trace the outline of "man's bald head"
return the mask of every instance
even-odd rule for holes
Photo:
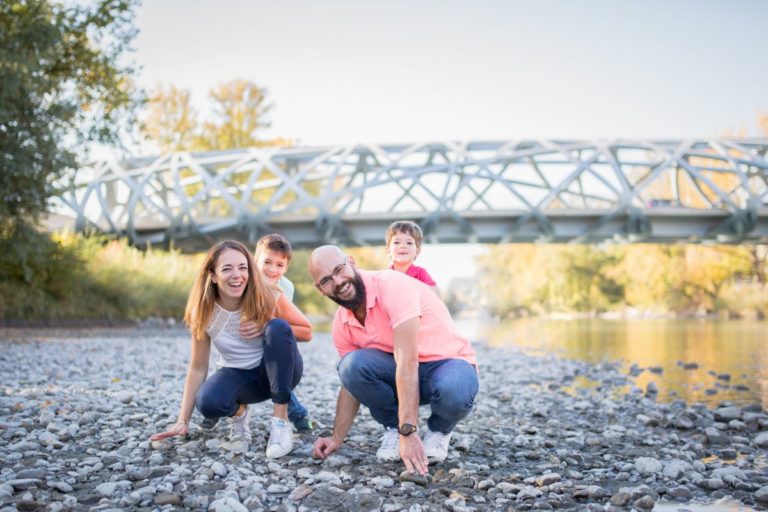
[[[316,281],[322,276],[329,274],[337,265],[344,262],[347,256],[338,246],[332,245],[325,245],[315,249],[310,255],[308,263],[308,269],[311,276]]]

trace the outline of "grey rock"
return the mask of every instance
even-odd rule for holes
[[[677,480],[684,476],[685,473],[693,468],[689,463],[681,460],[673,460],[666,463],[661,473],[666,477],[673,480]]]
[[[130,466],[127,471],[127,476],[130,480],[135,481],[144,480],[150,477],[150,468],[142,466]]]
[[[705,434],[707,438],[708,444],[724,444],[728,443],[728,437],[724,435],[721,431],[714,427],[709,427],[705,429]]]
[[[754,496],[756,500],[762,503],[768,503],[768,485],[767,485],[760,488],[756,491]]]
[[[544,486],[549,485],[556,482],[559,482],[562,478],[560,474],[556,473],[547,473],[535,479],[538,486]]]
[[[635,507],[640,509],[649,510],[653,509],[655,504],[655,500],[650,496],[647,495],[640,498],[633,503]]]
[[[248,509],[244,505],[234,498],[228,496],[211,502],[208,508],[208,512],[248,512]]]
[[[305,484],[301,484],[292,490],[288,497],[288,500],[293,501],[300,501],[311,494],[312,494],[313,490],[310,486]]]
[[[532,486],[526,486],[520,490],[517,494],[517,498],[516,498],[518,502],[536,499],[542,495],[542,492],[536,488]]]
[[[727,407],[722,407],[715,410],[715,421],[728,422],[732,420],[736,420],[741,418],[742,411],[740,407],[731,406]]]
[[[16,479],[39,479],[41,480],[46,478],[46,470],[42,468],[29,468],[17,472],[15,476]]]
[[[314,478],[319,482],[327,483],[333,485],[338,486],[342,485],[341,479],[340,479],[339,475],[334,472],[324,471],[320,471]]]
[[[7,482],[5,483],[0,484],[0,501],[1,503],[3,498],[7,498],[13,496],[14,492],[14,490],[13,486],[9,484]]]
[[[182,501],[180,497],[177,493],[167,492],[162,493],[158,493],[154,498],[153,503],[159,506],[172,505],[176,506],[181,505]]]
[[[640,457],[635,460],[634,467],[636,471],[642,475],[661,472],[663,466],[661,462],[655,458],[649,457]]]
[[[768,432],[761,432],[761,433],[754,437],[754,444],[759,447],[762,448],[768,448]]]
[[[667,495],[676,498],[686,500],[693,498],[693,493],[689,489],[685,487],[674,487],[667,490]]]
[[[596,485],[590,485],[588,486],[580,486],[575,488],[573,495],[576,498],[587,499],[585,498],[598,499],[603,498],[606,494],[605,490],[601,487]]]
[[[65,482],[61,481],[57,481],[49,484],[49,487],[57,490],[62,493],[70,493],[74,490],[72,486]]]
[[[115,393],[114,395],[116,399],[123,403],[127,404],[132,401],[134,397],[134,393],[130,391],[126,390],[122,390]]]
[[[213,473],[221,477],[225,477],[228,473],[228,472],[226,468],[221,462],[217,461],[216,461],[211,465],[210,469],[214,472]]]
[[[117,484],[114,482],[106,482],[98,485],[93,491],[100,496],[109,498],[115,495],[117,491]]]
[[[390,477],[378,477],[371,479],[371,484],[377,489],[384,489],[394,487],[395,483],[394,479]]]
[[[411,482],[420,486],[427,486],[431,477],[428,475],[420,475],[416,473],[411,473],[407,471],[403,471],[399,477],[400,482]]]
[[[722,479],[718,478],[711,478],[707,479],[703,479],[696,482],[697,486],[703,489],[712,490],[722,489],[725,485]]]
[[[631,500],[632,496],[629,492],[623,491],[619,491],[611,497],[610,502],[612,504],[619,507],[623,507],[627,505]]]
[[[25,490],[34,487],[40,487],[42,484],[42,480],[33,478],[24,478],[22,479],[15,479],[7,481],[6,483],[11,486],[17,491],[21,490]]]

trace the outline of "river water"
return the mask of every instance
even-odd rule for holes
[[[711,406],[727,401],[738,405],[757,404],[768,407],[768,322],[756,320],[673,319],[583,319],[561,320],[534,318],[525,318],[500,322],[486,319],[457,321],[459,327],[470,339],[481,341],[493,346],[514,346],[531,353],[550,354],[593,362],[619,362],[628,373],[633,364],[645,369],[636,376],[635,384],[644,390],[652,380],[659,387],[658,401],[682,399],[690,403],[701,402]],[[600,385],[583,379],[576,384],[583,386]]]

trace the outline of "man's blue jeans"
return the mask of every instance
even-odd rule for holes
[[[466,361],[458,359],[447,359],[432,362],[418,363],[420,405],[431,405],[431,414],[428,420],[428,426],[431,431],[450,433],[459,421],[466,417],[471,411],[479,386],[478,374],[476,368]],[[398,427],[398,404],[395,378],[396,366],[393,354],[373,349],[359,349],[344,355],[337,367],[342,384],[350,394],[368,408],[376,421],[386,427]]]
[[[203,383],[197,394],[196,405],[199,411],[204,417],[213,418],[232,416],[237,410],[240,404],[248,404],[261,402],[271,398],[275,404],[284,404],[289,402],[292,389],[299,383],[303,372],[303,362],[290,326],[287,322],[281,319],[273,319],[267,323],[264,335],[264,350],[261,364],[253,369],[221,368]]]

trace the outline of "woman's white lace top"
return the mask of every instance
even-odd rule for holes
[[[239,333],[239,328],[241,320],[241,310],[233,311],[226,310],[216,303],[212,319],[206,331],[218,353],[216,364],[217,368],[226,367],[249,369],[257,367],[261,362],[263,351],[263,335],[250,339],[242,338]]]

